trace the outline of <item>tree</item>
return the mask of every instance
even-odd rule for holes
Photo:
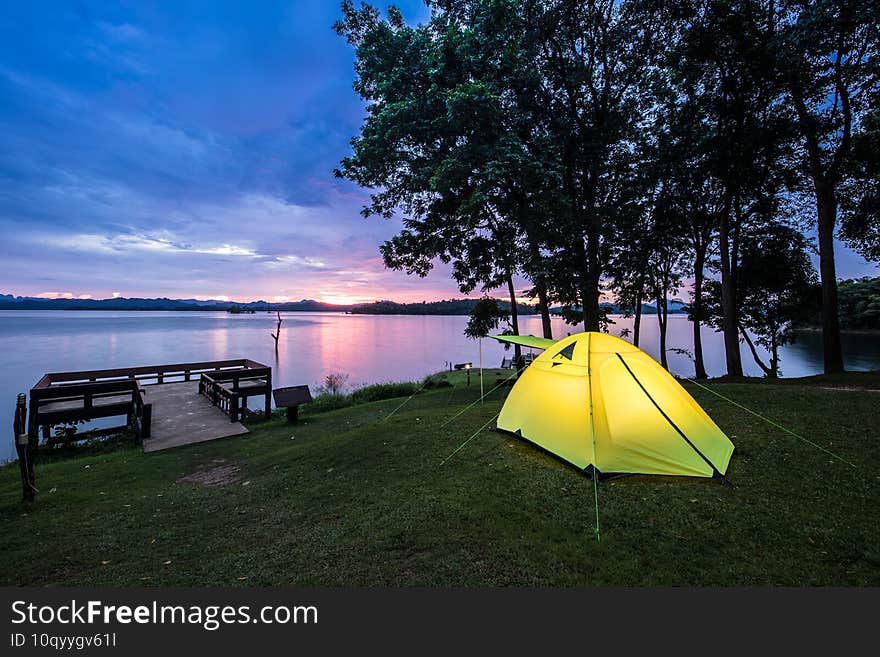
[[[610,256],[620,211],[627,203],[635,165],[632,146],[638,135],[639,108],[638,81],[643,78],[657,46],[652,38],[651,12],[640,11],[638,2],[560,0],[546,3],[527,2],[525,12],[537,54],[534,64],[542,78],[537,116],[546,124],[559,150],[560,191],[565,212],[556,218],[565,258],[557,264],[556,289],[565,305],[581,307],[586,330],[597,331],[601,328],[600,287]]]
[[[668,322],[668,297],[677,293],[682,281],[686,251],[680,229],[667,204],[667,199],[662,199],[657,209],[658,219],[655,225],[655,239],[648,263],[648,267],[651,293],[655,301],[659,332],[660,361],[664,369],[668,369],[666,342]]]
[[[678,214],[683,250],[690,256],[689,266],[685,267],[693,277],[691,301],[688,307],[689,318],[692,322],[695,377],[702,380],[708,377],[705,367],[702,343],[701,327],[706,317],[702,306],[703,288],[707,266],[717,247],[719,216],[722,210],[723,184],[712,175],[711,155],[706,148],[703,117],[700,99],[692,88],[679,89],[677,101],[669,110],[672,147],[666,157],[672,166],[673,174],[669,183],[670,202]]]
[[[705,129],[696,94],[671,67],[653,78],[650,92],[655,101],[651,122],[644,130],[640,170],[647,192],[641,202],[642,212],[635,225],[630,225],[627,239],[621,240],[619,260],[629,264],[632,278],[620,287],[623,299],[635,308],[634,344],[638,345],[642,300],[647,297],[655,298],[660,338],[661,364],[667,365],[666,340],[668,313],[668,295],[678,293],[684,274],[691,272],[694,277],[694,299],[691,310],[694,329],[695,376],[706,378],[699,327],[702,314],[700,304],[705,265],[715,234],[715,216],[710,210],[714,197],[706,154],[702,144],[702,133]],[[675,32],[665,25],[667,34]]]
[[[842,327],[846,329],[866,329],[875,330],[880,329],[880,278],[865,278],[860,279],[840,281],[840,314]]]
[[[806,239],[799,230],[785,225],[771,223],[745,234],[740,248],[738,267],[739,274],[737,303],[740,309],[739,328],[741,339],[746,343],[756,363],[768,377],[777,378],[780,372],[779,348],[795,340],[797,326],[809,318],[816,305],[817,276],[809,257]],[[705,303],[711,314],[710,321],[717,326],[720,322],[720,286],[714,281],[708,285]],[[756,344],[769,351],[769,362],[764,362],[756,349]]]
[[[649,259],[651,255],[650,236],[650,214],[644,211],[639,213],[632,225],[622,228],[627,236],[620,239],[618,248],[609,271],[612,279],[617,303],[625,317],[633,316],[632,343],[638,348],[640,341],[643,304],[650,295],[649,287]]]
[[[824,369],[827,374],[843,371],[843,363],[838,312],[838,292],[834,251],[834,240],[838,217],[839,193],[848,171],[853,149],[853,136],[866,113],[871,92],[877,90],[877,63],[879,52],[880,7],[876,3],[859,0],[814,1],[802,0],[785,0],[777,3],[778,27],[775,43],[776,65],[787,87],[787,99],[796,115],[800,138],[800,168],[811,184],[816,210],[822,295]]]
[[[510,321],[510,314],[502,309],[495,298],[484,297],[477,303],[471,311],[467,325],[464,331],[465,336],[474,339],[482,338],[488,336],[490,332],[497,329],[501,323]]]
[[[872,110],[865,115],[860,131],[853,136],[852,152],[846,177],[842,184],[841,205],[841,237],[867,260],[880,262],[880,157],[880,91],[874,95]]]
[[[376,190],[363,214],[390,217],[402,210],[404,230],[381,247],[386,266],[425,277],[436,259],[452,264],[453,275],[463,293],[506,286],[510,297],[512,330],[518,332],[514,275],[523,268],[527,253],[530,265],[541,259],[532,224],[526,218],[549,178],[543,171],[543,150],[529,147],[535,135],[508,89],[511,76],[521,75],[515,54],[499,48],[501,31],[492,25],[497,18],[480,3],[439,2],[430,22],[414,29],[406,26],[396,9],[389,9],[387,20],[380,20],[378,12],[367,5],[357,11],[350,2],[344,2],[342,19],[335,28],[357,47],[357,91],[369,102],[367,119],[352,144],[354,153],[343,160],[337,174]],[[549,328],[548,296],[544,277],[536,278],[536,287],[547,333]]]
[[[788,118],[778,102],[783,86],[773,68],[772,46],[775,27],[774,0],[750,0],[738,3],[711,1],[686,3],[686,10],[678,20],[682,23],[681,54],[676,68],[683,84],[697,90],[694,107],[701,157],[709,176],[706,184],[717,189],[713,230],[717,226],[717,268],[720,274],[722,312],[721,319],[728,375],[742,375],[737,298],[739,247],[747,226],[759,214],[766,218],[788,184],[786,173],[785,147],[789,139]]]

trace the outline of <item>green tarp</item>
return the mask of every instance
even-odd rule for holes
[[[538,337],[530,335],[525,336],[515,335],[499,335],[497,336],[488,336],[500,341],[512,343],[532,348],[545,349],[553,345],[556,341],[552,339]]]

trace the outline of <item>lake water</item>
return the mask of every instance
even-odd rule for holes
[[[181,362],[249,358],[272,366],[274,386],[308,384],[314,389],[328,372],[348,373],[350,386],[389,381],[414,380],[444,368],[446,361],[479,363],[478,342],[463,337],[466,316],[386,316],[327,313],[285,313],[277,360],[272,339],[276,319],[274,314],[233,315],[220,312],[7,311],[0,311],[0,363],[3,373],[0,383],[0,461],[14,457],[12,422],[16,393],[25,392],[46,372],[96,369]],[[781,350],[782,375],[795,377],[819,373],[822,368],[821,336],[816,332]],[[880,369],[880,336],[861,334],[844,336],[845,366],[853,370]],[[702,329],[706,367],[710,376],[724,374],[724,356],[721,335],[708,328]],[[667,348],[692,351],[692,327],[684,315],[672,315],[669,322]],[[656,321],[651,316],[643,319],[641,347],[653,357],[658,358],[658,333]],[[485,367],[497,367],[508,352],[494,340],[483,340],[483,360]],[[669,366],[673,374],[693,376],[693,366],[687,354],[669,352]],[[520,333],[541,335],[540,317],[532,316],[521,319]],[[762,373],[743,345],[743,363],[746,374],[758,376]],[[553,318],[554,337],[581,330]],[[632,326],[632,320],[616,317],[611,334]]]

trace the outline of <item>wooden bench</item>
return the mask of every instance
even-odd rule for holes
[[[114,380],[83,383],[46,384],[35,386],[30,392],[30,410],[28,424],[28,435],[35,440],[41,427],[44,440],[49,440],[50,427],[58,424],[91,420],[108,417],[123,416],[127,418],[126,426],[133,428],[138,439],[142,440],[150,437],[151,416],[152,406],[147,402],[143,387],[135,380]],[[94,434],[97,429],[89,433],[76,435],[74,440],[82,440]],[[117,431],[124,427],[113,427]],[[104,434],[110,430],[101,430]]]

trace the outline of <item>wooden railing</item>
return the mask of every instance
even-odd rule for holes
[[[272,389],[271,368],[263,366],[239,370],[229,370],[217,372],[202,373],[200,377],[199,392],[204,395],[216,406],[229,415],[231,422],[236,422],[247,409],[247,398],[255,396],[263,396],[265,401],[264,413],[266,418],[270,418],[271,410],[271,393]]]
[[[123,415],[127,417],[127,426],[133,426],[137,436],[141,440],[149,437],[152,408],[146,401],[143,389],[137,380],[116,380],[87,383],[74,383],[62,385],[48,385],[31,388],[28,427],[28,435],[36,438],[40,427],[42,427],[44,438],[48,439],[49,429],[52,425]]]
[[[189,381],[204,372],[214,372],[233,369],[268,369],[265,365],[249,359],[233,359],[231,360],[197,362],[109,369],[52,373],[45,374],[34,387],[39,388],[55,385],[66,385],[70,383],[82,383],[121,379],[132,379],[144,382],[147,386],[151,383],[169,383],[175,381]]]
[[[28,435],[36,438],[42,426],[44,438],[48,438],[49,428],[56,424],[124,415],[128,418],[126,426],[133,427],[139,440],[149,438],[151,433],[152,405],[146,401],[144,386],[192,380],[198,375],[202,392],[202,376],[209,373],[213,381],[222,382],[235,394],[234,421],[239,417],[241,401],[246,405],[248,396],[265,394],[266,416],[271,412],[271,368],[249,359],[235,359],[82,371],[49,373],[44,375],[30,391],[30,406],[28,418]],[[251,380],[260,381],[256,386],[248,384],[245,390],[240,390],[242,382]],[[227,411],[233,416],[231,404]]]

